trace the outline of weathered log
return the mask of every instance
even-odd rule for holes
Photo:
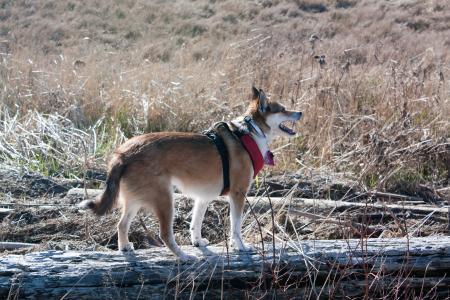
[[[203,248],[183,247],[189,254],[196,255],[200,260],[181,264],[165,247],[158,247],[127,254],[115,252],[72,252],[50,251],[4,256],[0,262],[0,298],[69,299],[154,299],[169,298],[194,299],[218,297],[231,298],[291,298],[308,299],[350,297],[356,297],[369,293],[370,297],[383,296],[387,298],[403,299],[422,296],[444,298],[450,294],[450,236],[435,236],[412,239],[325,240],[293,242],[278,244],[274,252],[269,244],[264,244],[264,249],[249,253],[239,253],[217,246]]]

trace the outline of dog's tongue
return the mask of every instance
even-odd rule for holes
[[[274,159],[274,155],[271,151],[267,151],[264,158],[265,164],[272,166],[276,165],[275,164]]]

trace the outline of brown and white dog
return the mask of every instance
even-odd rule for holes
[[[201,236],[201,228],[208,203],[222,193],[224,182],[221,157],[214,142],[204,134],[192,133],[160,132],[141,135],[132,138],[117,148],[109,161],[105,191],[98,199],[83,201],[80,205],[91,209],[100,216],[111,210],[118,201],[122,207],[122,215],[118,225],[118,250],[127,251],[133,250],[133,246],[128,239],[128,232],[133,219],[141,207],[151,209],[160,221],[160,237],[166,246],[182,260],[194,259],[182,251],[175,241],[173,233],[173,221],[174,207],[172,195],[174,185],[184,194],[195,199],[190,229],[192,245],[203,247],[209,242]],[[268,100],[263,91],[253,88],[253,97],[244,116],[227,123],[231,130],[244,130],[267,165],[274,162],[268,145],[275,136],[292,136],[297,133],[285,124],[293,124],[301,118],[301,112],[286,110],[282,104]],[[255,175],[253,157],[231,131],[221,129],[218,133],[222,138],[227,148],[229,160],[229,190],[231,229],[231,242],[239,251],[250,251],[252,247],[245,245],[241,236],[241,223],[246,194]]]

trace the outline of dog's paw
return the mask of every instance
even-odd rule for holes
[[[236,249],[239,251],[242,252],[254,252],[255,250],[255,249],[252,245],[242,244],[242,246]]]
[[[255,250],[255,248],[253,246],[245,244],[246,243],[240,242],[232,242],[231,245],[236,251],[243,252],[254,252]]]
[[[201,239],[198,239],[194,241],[193,240],[193,245],[196,247],[204,247],[208,245],[209,243],[209,241],[208,240],[204,238],[199,238]]]
[[[122,252],[130,252],[134,251],[134,248],[133,243],[130,242],[126,244],[119,249]]]
[[[198,260],[199,259],[195,256],[191,255],[189,255],[183,252],[178,255],[178,259],[182,262],[194,262]]]

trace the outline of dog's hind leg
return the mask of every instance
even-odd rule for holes
[[[203,247],[209,244],[209,240],[202,238],[201,231],[202,224],[204,219],[204,216],[210,201],[201,199],[195,199],[194,205],[192,213],[192,218],[190,226],[191,237],[191,241],[194,246],[199,247]]]
[[[136,215],[140,208],[139,204],[133,204],[127,201],[123,206],[122,211],[122,215],[120,220],[117,226],[118,232],[118,247],[120,251],[130,251],[134,250],[133,244],[129,242],[128,235],[129,230],[131,223],[133,219]]]
[[[160,227],[160,238],[169,249],[183,261],[190,260],[195,260],[197,257],[188,255],[184,252],[181,249],[177,244],[174,237],[173,230],[173,221],[174,207],[172,198],[172,194],[168,188],[166,192],[161,190],[160,191],[157,196],[158,200],[153,207],[153,209],[159,221]]]

